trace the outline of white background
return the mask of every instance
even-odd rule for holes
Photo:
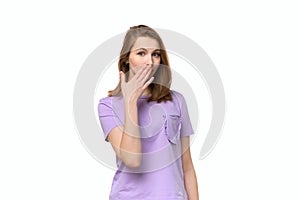
[[[299,56],[300,48],[299,7],[296,0],[276,1],[259,0],[245,1],[183,1],[179,3],[175,1],[152,1],[0,1],[0,36],[0,83],[1,101],[0,108],[1,126],[0,151],[1,155],[0,174],[0,199],[107,199],[114,172],[97,162],[84,148],[77,133],[73,119],[72,100],[75,81],[82,64],[90,53],[103,42],[115,35],[124,32],[132,25],[145,24],[155,28],[169,29],[185,35],[195,41],[206,51],[217,67],[224,85],[226,97],[226,118],[222,136],[211,154],[203,160],[197,160],[199,151],[193,151],[193,159],[198,179],[200,198],[204,200],[227,199],[236,200],[245,199],[300,199],[299,187],[300,183],[299,140],[300,129],[298,125],[300,117],[299,70],[300,65]]]

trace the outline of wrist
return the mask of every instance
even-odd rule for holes
[[[137,103],[137,99],[135,98],[124,98],[124,102],[125,106],[130,105],[136,105]]]

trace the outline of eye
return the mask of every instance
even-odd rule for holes
[[[145,52],[141,51],[137,53],[138,55],[143,56],[145,55]]]
[[[158,52],[156,52],[152,54],[154,57],[160,57],[161,54]]]

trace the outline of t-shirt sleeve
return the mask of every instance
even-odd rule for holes
[[[113,109],[112,104],[112,100],[109,98],[102,98],[104,99],[100,99],[98,106],[98,114],[101,126],[104,134],[105,140],[106,141],[108,142],[108,138],[107,137],[111,130],[117,126],[123,125]]]
[[[178,100],[178,105],[180,109],[181,126],[180,133],[180,137],[189,136],[193,134],[194,134],[194,132],[189,115],[188,108],[184,97],[181,93],[177,92],[175,93]]]

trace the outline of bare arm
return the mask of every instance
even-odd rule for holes
[[[142,149],[140,137],[140,133],[138,123],[138,114],[137,101],[139,97],[148,86],[153,80],[153,78],[147,81],[148,76],[151,72],[151,67],[145,67],[138,71],[131,81],[125,82],[125,74],[121,73],[121,81],[122,91],[124,99],[124,126],[116,127],[109,133],[108,138],[114,149],[118,158],[124,162],[126,166],[134,168],[140,166],[141,162],[142,153]]]
[[[188,195],[188,199],[191,200],[199,200],[198,186],[197,181],[196,175],[192,161],[191,155],[190,152],[190,141],[189,137],[183,137],[181,138],[182,152],[182,161],[184,177],[184,181],[186,190]]]

